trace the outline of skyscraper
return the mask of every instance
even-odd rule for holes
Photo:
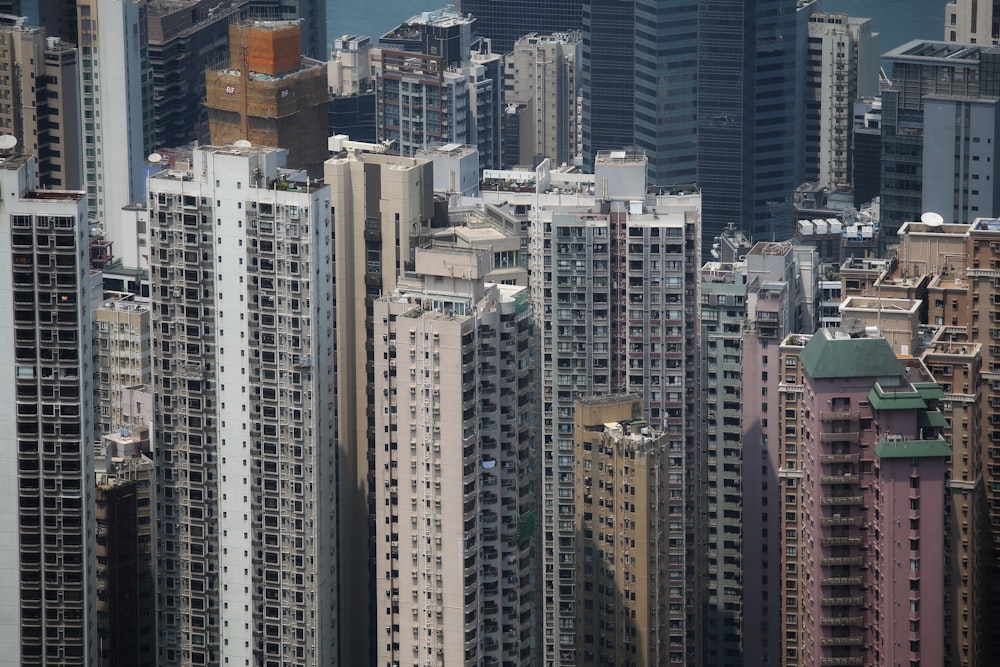
[[[997,7],[991,3],[980,3],[976,0],[951,0],[944,6],[944,34],[942,38],[946,41],[967,44],[995,45],[1000,43],[1000,14]]]
[[[577,572],[577,665],[686,665],[688,656],[685,650],[684,457],[683,447],[668,444],[666,434],[651,428],[641,416],[642,399],[636,395],[582,398],[577,402],[574,435],[576,442],[576,525],[579,533],[575,560]]]
[[[460,13],[472,15],[476,20],[474,31],[477,36],[491,39],[493,53],[506,54],[511,52],[516,41],[523,36],[530,33],[548,34],[576,30],[582,26],[582,0],[515,0],[508,2],[497,2],[490,0],[458,0],[457,9]]]
[[[82,187],[83,150],[81,133],[80,78],[78,51],[73,45],[47,36],[41,28],[28,26],[25,18],[5,17],[0,20],[0,60],[10,73],[0,84],[0,94],[11,103],[4,106],[0,115],[0,131],[17,137],[23,151],[33,153],[38,159],[39,184],[47,187],[78,189]]]
[[[373,51],[371,58],[377,98],[377,135],[380,140],[391,141],[401,155],[411,156],[434,143],[474,144],[479,150],[481,164],[486,168],[499,168],[501,159],[502,79],[502,57],[486,48],[472,48],[472,20],[445,9],[416,16],[382,36],[379,41],[382,48]]]
[[[86,261],[88,234],[86,202],[80,191],[36,191],[35,157],[25,155],[6,158],[0,163],[0,186],[5,195],[0,203],[0,222],[5,231],[0,243],[0,304],[4,325],[0,387],[3,417],[0,476],[3,499],[0,526],[5,537],[0,546],[0,649],[5,661],[20,665],[97,664],[95,545],[94,522],[94,420],[91,311],[95,294]]]
[[[91,221],[103,227],[105,239],[112,243],[112,250],[135,243],[121,221],[121,208],[143,198],[143,166],[146,155],[152,148],[152,128],[150,102],[152,90],[146,48],[146,4],[132,0],[80,0],[76,9],[81,18],[79,40],[83,86],[82,92],[84,153],[84,181]]]
[[[153,105],[151,110],[154,128],[153,146],[158,149],[182,146],[194,140],[207,142],[209,137],[207,111],[204,104],[194,104],[193,100],[204,101],[206,80],[204,74],[206,69],[224,59],[229,47],[228,23],[245,11],[246,0],[223,4],[221,0],[212,3],[201,0],[185,0],[179,3],[172,0],[153,0],[147,4],[148,50],[153,86]]]
[[[796,84],[795,57],[796,5],[785,0],[698,2],[691,0],[587,0],[584,5],[583,79],[584,165],[590,165],[599,151],[636,144],[649,156],[650,185],[663,186],[697,182],[703,194],[705,246],[732,222],[753,235],[785,237],[791,234],[792,219],[791,194],[795,185],[796,125],[794,116]]]
[[[852,185],[852,116],[855,100],[878,96],[877,35],[872,35],[871,20],[817,12],[809,18],[805,153],[805,179],[832,189],[848,187]]]
[[[341,576],[339,588],[343,600],[349,600],[353,612],[342,617],[343,636],[352,638],[341,646],[341,663],[358,664],[369,660],[369,634],[372,630],[370,596],[373,589],[374,513],[375,438],[374,391],[374,303],[381,295],[392,291],[403,272],[412,268],[414,250],[430,227],[433,210],[433,170],[428,160],[376,154],[353,153],[326,161],[324,166],[336,227],[334,242],[337,325],[335,333],[338,376],[336,404],[337,416],[339,541]]]
[[[492,265],[492,251],[436,244],[415,250],[415,271],[400,279],[394,291],[375,302],[375,376],[376,544],[377,663],[529,666],[535,661],[535,580],[533,576],[536,516],[534,485],[537,430],[532,316],[525,287],[487,284],[484,280]]]
[[[924,110],[926,98],[931,95],[970,100],[989,92],[981,89],[987,78],[981,76],[980,68],[984,47],[918,40],[914,40],[886,53],[884,58],[891,63],[891,86],[882,92],[881,222],[887,233],[893,236],[904,222],[919,220],[922,211],[922,189],[925,127]],[[955,147],[954,139],[967,131],[962,122],[953,121],[946,139],[951,150]],[[957,170],[948,164],[949,189],[956,173],[968,173],[968,169]],[[990,115],[996,115],[992,109],[985,108]]]
[[[320,666],[335,662],[338,636],[335,478],[332,225],[329,188],[311,183],[304,172],[281,169],[288,152],[281,149],[236,145],[195,149],[187,169],[166,169],[150,178],[151,261],[159,507],[158,553],[159,665],[219,664]]]
[[[698,4],[697,75],[697,182],[702,191],[704,238],[711,239],[733,222],[760,241],[790,238],[793,220],[791,196],[794,188],[796,151],[795,120],[789,110],[795,108],[796,5],[789,0],[760,0],[751,4],[738,0],[726,0]]]
[[[953,453],[941,434],[943,419],[937,404],[944,394],[918,359],[898,360],[885,339],[834,333],[822,328],[810,339],[797,358],[804,369],[802,463],[802,505],[806,515],[802,521],[801,636],[802,665],[836,660],[845,665],[880,664],[927,661],[932,664],[944,664],[944,563],[939,541],[945,530],[944,505],[946,466]]]
[[[505,102],[526,105],[517,136],[510,138],[516,142],[514,148],[519,158],[511,164],[532,165],[547,157],[552,165],[571,164],[579,153],[578,139],[579,129],[578,103],[581,45],[579,32],[550,35],[529,34],[519,39],[506,59],[505,82]]]
[[[532,244],[540,253],[531,281],[544,315],[537,317],[542,330],[543,470],[543,559],[545,587],[543,606],[547,631],[544,642],[546,664],[577,664],[575,628],[577,583],[571,554],[576,552],[576,528],[561,517],[574,514],[574,413],[577,396],[628,393],[643,396],[643,410],[652,426],[667,433],[668,446],[694,453],[697,400],[698,335],[691,317],[698,300],[699,233],[699,196],[695,193],[670,193],[648,201],[629,201],[644,188],[645,158],[640,154],[614,152],[600,155],[596,187],[603,193],[587,206],[541,211],[532,226]],[[694,629],[686,622],[685,633]]]
[[[302,24],[302,55],[325,62],[330,56],[330,45],[326,33],[326,19],[327,3],[323,0],[250,0],[248,7],[250,15],[257,19],[269,21],[292,21]]]
[[[583,161],[586,169],[591,169],[600,150],[616,150],[635,144],[634,116],[635,112],[635,44],[632,38],[635,28],[635,14],[634,1],[584,0],[583,6],[582,87],[583,137]],[[692,170],[685,182],[694,182],[696,173]]]

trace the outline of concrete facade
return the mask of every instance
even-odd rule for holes
[[[517,138],[518,158],[515,164],[533,166],[542,159],[548,158],[552,164],[571,164],[582,155],[582,147],[577,142],[581,120],[578,115],[579,75],[581,63],[582,35],[578,32],[549,35],[528,34],[517,40],[512,53],[507,56],[504,70],[505,104],[525,104],[525,112],[520,118],[520,130]]]
[[[335,393],[333,318],[333,230],[329,188],[309,183],[305,172],[281,169],[288,153],[283,149],[209,145],[194,151],[187,169],[167,169],[150,178],[155,419],[160,527],[158,538],[159,665],[275,663],[302,667],[334,663],[338,648],[338,569],[334,407]]]
[[[94,504],[94,421],[92,319],[93,288],[86,263],[88,232],[86,202],[81,191],[37,191],[36,158],[24,154],[0,160],[0,218],[6,231],[0,246],[0,309],[4,314],[0,396],[3,417],[0,484],[4,497],[0,528],[7,537],[0,546],[0,649],[5,660],[19,665],[97,664]]]
[[[641,666],[686,664],[684,628],[685,571],[684,552],[684,451],[679,442],[671,449],[664,434],[648,427],[648,422],[641,418],[642,399],[636,395],[579,399],[576,411],[576,524],[579,535],[575,560],[578,572],[577,627],[577,665],[630,665]]]
[[[400,279],[394,291],[375,302],[375,505],[378,509],[375,534],[377,664],[532,665],[536,654],[534,554],[536,549],[535,460],[538,428],[532,320],[526,288],[484,283],[492,259],[490,251],[436,244],[415,250],[415,271]]]

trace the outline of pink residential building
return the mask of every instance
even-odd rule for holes
[[[801,640],[802,664],[826,667],[858,665],[935,665],[944,663],[944,569],[943,556],[946,466],[952,451],[941,434],[945,421],[936,403],[944,394],[918,359],[898,359],[884,338],[819,330],[798,355],[804,374],[802,422],[802,515]]]

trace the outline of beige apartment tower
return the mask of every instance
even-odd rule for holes
[[[342,660],[348,665],[368,660],[369,590],[373,528],[369,522],[373,512],[371,483],[374,477],[374,351],[369,345],[374,338],[373,304],[382,294],[391,292],[404,269],[412,268],[413,252],[419,237],[429,228],[433,212],[433,171],[429,160],[349,151],[348,155],[325,162],[325,181],[330,188],[330,204],[333,214],[337,325],[335,333],[338,376],[337,398],[338,500],[340,512],[341,596],[349,601],[355,613],[343,615],[343,634],[353,638],[349,645],[342,645]]]
[[[544,159],[549,159],[552,165],[573,164],[574,159],[581,154],[582,131],[578,104],[582,40],[579,31],[549,35],[528,34],[515,42],[513,52],[507,56],[505,74],[505,99],[512,104],[524,105],[518,132],[518,164],[533,167]]]
[[[526,667],[535,663],[533,550],[535,546],[534,452],[536,448],[535,354],[527,288],[485,283],[493,255],[489,251],[436,244],[415,250],[415,271],[399,281],[395,290],[375,302],[375,528],[376,646],[377,664],[416,667],[445,665]]]
[[[0,64],[7,74],[0,78],[0,97],[10,103],[0,104],[0,133],[12,135],[18,139],[19,150],[37,156],[39,185],[50,188],[79,189],[82,184],[82,149],[80,91],[80,76],[77,47],[54,37],[46,37],[43,28],[29,26],[25,17],[0,16]]]
[[[642,417],[643,399],[639,396],[619,395],[578,399],[575,416],[576,478],[576,528],[579,533],[575,557],[577,573],[576,664],[581,666],[618,665],[628,667],[687,664],[684,637],[685,596],[684,503],[684,449],[680,443],[672,444],[666,434],[650,428]]]
[[[131,420],[126,414],[126,398],[129,388],[151,384],[150,309],[148,303],[137,302],[132,294],[106,293],[103,302],[94,310],[95,330],[95,356],[98,385],[98,413],[97,422],[99,434],[110,434],[130,425]]]

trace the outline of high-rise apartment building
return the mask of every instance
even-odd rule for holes
[[[696,323],[701,250],[699,226],[700,196],[693,185],[646,193],[646,156],[632,151],[613,151],[600,155],[594,175],[581,174],[577,169],[550,168],[547,159],[531,171],[503,172],[502,178],[485,180],[480,191],[486,203],[495,204],[525,225],[530,288],[541,338],[542,430],[542,584],[540,607],[545,630],[543,638],[544,665],[577,664],[576,595],[579,587],[574,560],[578,534],[561,517],[575,515],[573,423],[577,397],[627,393],[642,396],[644,413],[651,427],[667,433],[669,444],[683,443],[685,458],[685,513],[694,517],[695,453],[697,448],[699,339]],[[685,535],[685,583],[687,600],[695,600],[695,525],[689,521]],[[694,650],[697,621],[693,603],[685,608],[685,652]]]
[[[126,413],[125,397],[129,388],[151,384],[150,307],[147,303],[138,303],[131,294],[111,293],[105,295],[104,301],[94,309],[94,355],[96,378],[99,382],[97,397],[97,435],[110,434],[130,425]]]
[[[625,393],[642,395],[644,412],[653,427],[667,433],[668,446],[679,445],[693,454],[697,404],[698,335],[692,318],[698,303],[698,270],[700,262],[699,201],[698,193],[678,193],[634,201],[635,193],[644,191],[645,157],[624,152],[601,154],[596,179],[600,195],[587,207],[539,211],[531,232],[534,257],[531,278],[537,305],[550,315],[537,317],[542,334],[543,476],[543,607],[548,628],[544,643],[546,664],[576,664],[575,603],[578,585],[571,556],[576,550],[576,533],[560,517],[574,514],[573,433],[575,402],[578,396]]]
[[[76,6],[79,22],[79,45],[81,61],[84,164],[84,182],[91,222],[103,228],[104,237],[114,248],[134,245],[134,240],[121,219],[123,207],[143,198],[144,159],[152,148],[151,83],[146,44],[146,5],[134,0],[80,0]]]
[[[499,168],[501,160],[501,136],[503,103],[502,58],[481,42],[473,49],[471,34],[474,20],[444,9],[415,16],[379,38],[381,48],[371,53],[377,100],[377,135],[379,140],[391,142],[400,155],[411,156],[435,143],[472,144],[480,150],[480,161],[484,168]]]
[[[804,372],[802,426],[802,519],[801,642],[796,657],[804,664],[829,663],[851,665],[892,665],[906,661],[944,664],[944,562],[939,540],[945,529],[944,503],[947,463],[953,453],[940,432],[945,420],[937,407],[944,393],[917,359],[898,360],[885,339],[822,330],[814,335],[797,356]]]
[[[330,95],[329,136],[348,135],[353,141],[376,142],[376,99],[371,70],[372,38],[367,36],[344,35],[334,41],[332,57],[328,63],[328,84]]]
[[[35,157],[24,155],[5,158],[0,164],[0,185],[4,194],[0,207],[4,236],[0,244],[0,308],[4,314],[2,389],[3,436],[0,484],[4,497],[0,526],[5,537],[0,548],[0,645],[5,661],[19,665],[97,664],[94,504],[94,397],[92,354],[92,310],[94,294],[87,263],[88,227],[86,201],[80,191],[38,190]]]
[[[404,271],[413,269],[413,255],[433,217],[433,170],[428,160],[350,151],[346,157],[333,158],[325,163],[325,180],[328,186],[336,228],[334,236],[335,284],[337,310],[336,347],[338,376],[337,413],[339,544],[341,578],[338,586],[342,600],[349,600],[352,611],[341,619],[343,635],[352,639],[341,646],[341,662],[356,663],[369,661],[369,631],[375,631],[369,617],[376,612],[369,603],[374,529],[373,489],[375,470],[374,359],[374,302],[384,294],[391,293]]]
[[[651,429],[641,415],[643,400],[637,396],[582,397],[577,403],[574,436],[576,443],[576,528],[579,533],[575,558],[577,573],[577,665],[625,665],[638,667],[687,664],[685,645],[685,562],[684,449],[678,442],[671,448],[664,433]]]
[[[813,304],[817,290],[816,251],[790,243],[756,243],[735,263],[708,262],[703,268],[701,281],[701,386],[703,393],[701,444],[696,457],[699,485],[698,496],[706,510],[702,519],[695,519],[701,547],[699,576],[701,649],[705,665],[770,664],[779,657],[781,602],[770,593],[780,572],[778,516],[773,509],[781,490],[777,485],[780,462],[775,450],[780,438],[775,412],[781,368],[776,348],[789,331],[814,327],[815,315]]]
[[[374,544],[377,664],[532,665],[535,659],[536,641],[534,554],[536,549],[535,464],[537,429],[534,337],[527,288],[484,283],[493,259],[490,251],[435,244],[415,251],[415,271],[400,279],[393,292],[374,302],[376,515]]]
[[[576,141],[579,133],[578,98],[578,86],[581,51],[581,33],[575,32],[549,35],[528,34],[515,42],[513,52],[506,57],[505,72],[505,103],[525,104],[517,135],[508,139],[517,141],[517,165],[534,165],[547,157],[553,165],[572,164],[581,151]]]
[[[148,51],[152,80],[153,147],[160,148],[181,147],[195,140],[207,143],[210,137],[206,110],[204,104],[194,104],[193,100],[204,101],[206,94],[204,71],[224,61],[229,49],[229,23],[245,11],[246,1],[228,3],[221,0],[154,0],[147,5]]]
[[[457,9],[460,13],[471,15],[476,19],[474,30],[475,36],[490,39],[494,53],[507,54],[512,51],[517,40],[530,33],[549,34],[577,30],[582,26],[582,0],[558,0],[554,2],[541,0],[516,0],[512,2],[497,3],[486,0],[458,0]]]
[[[133,433],[127,430],[103,436],[101,441],[104,451],[97,456],[95,511],[96,529],[98,631],[100,639],[100,666],[109,667],[132,665],[139,667],[152,667],[157,664],[156,649],[155,529],[154,462],[149,456],[149,430],[143,429]]]
[[[186,169],[167,169],[150,177],[150,219],[158,510],[158,624],[160,665],[327,665],[335,661],[338,633],[334,415],[333,233],[329,187],[310,182],[305,172],[282,169],[287,153],[284,149],[235,145],[195,149]]]
[[[870,19],[856,18],[845,15],[816,12],[809,17],[805,152],[805,179],[832,190],[851,187],[852,181],[852,135],[854,103],[858,98],[874,98],[879,94],[877,33],[873,35]]]
[[[11,102],[0,109],[0,131],[18,138],[19,150],[36,155],[38,159],[39,185],[61,189],[81,189],[82,152],[79,61],[77,48],[54,37],[47,37],[41,28],[27,26],[25,17],[0,17],[0,60],[10,73],[0,81],[0,95]]]
[[[767,619],[777,633],[776,655],[770,662],[790,667],[802,666],[801,633],[801,596],[803,585],[799,575],[803,570],[802,522],[803,518],[802,494],[803,416],[803,395],[804,377],[798,357],[811,335],[790,334],[782,340],[776,353],[780,373],[761,388],[773,393],[777,386],[776,399],[778,412],[769,428],[761,426],[761,434],[767,438],[769,456],[774,472],[777,519],[769,525],[769,530],[777,529],[778,535],[771,541],[778,544],[778,553],[774,554],[777,565],[776,591],[780,591],[775,613]]]
[[[325,63],[301,56],[301,28],[298,21],[250,21],[229,25],[229,65],[225,68],[206,72],[206,102],[212,143],[224,146],[244,139],[255,145],[280,146],[288,150],[288,165],[293,168],[308,170],[312,178],[322,175],[322,164],[329,154],[327,147],[328,97]]]

